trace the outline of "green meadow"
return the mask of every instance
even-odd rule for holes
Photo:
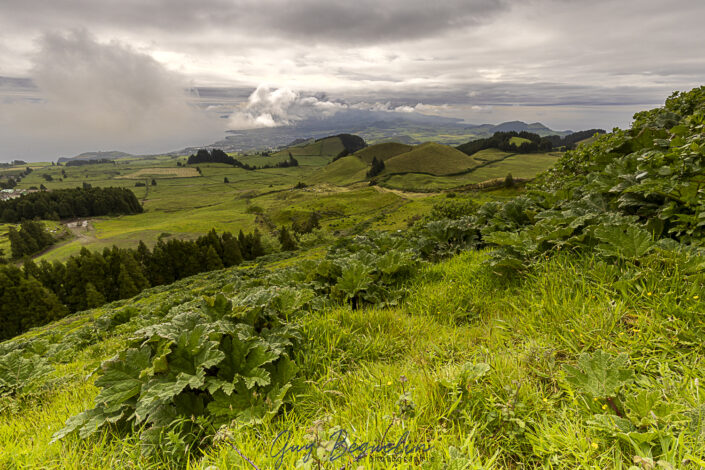
[[[490,148],[470,157],[450,147],[432,143],[415,146],[393,143],[372,145],[354,154],[334,160],[345,148],[339,138],[328,138],[295,146],[265,156],[258,154],[233,156],[242,162],[254,166],[270,165],[287,160],[290,152],[300,164],[296,167],[260,169],[249,171],[223,164],[186,165],[186,156],[163,156],[121,158],[109,163],[76,166],[32,164],[34,171],[22,179],[17,188],[37,188],[44,185],[48,190],[79,187],[84,184],[104,187],[115,186],[131,188],[146,210],[139,215],[92,218],[87,227],[74,230],[71,239],[65,239],[37,258],[50,261],[63,260],[85,248],[98,250],[115,245],[122,248],[134,248],[140,240],[152,247],[160,237],[192,239],[213,228],[219,231],[249,231],[257,227],[266,232],[315,211],[321,215],[321,224],[325,230],[341,233],[368,226],[383,227],[381,221],[394,213],[408,213],[408,219],[422,215],[426,209],[402,192],[434,192],[503,177],[508,173],[521,178],[530,178],[549,167],[558,156],[551,154],[510,155]],[[395,193],[367,188],[367,171],[374,156],[388,163],[379,183],[382,187],[403,191]],[[5,231],[0,231],[0,248],[9,254],[9,243]],[[2,169],[9,175],[23,171],[24,167]],[[456,176],[435,176],[449,173],[463,173]],[[300,182],[309,186],[295,188]]]

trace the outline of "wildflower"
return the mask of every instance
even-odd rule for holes
[[[652,292],[647,292],[647,296],[652,296]]]
[[[595,442],[594,441],[591,445],[593,449],[598,449],[599,447],[599,445]]]
[[[392,381],[388,381],[387,384],[387,386],[391,386],[392,385]]]
[[[570,332],[573,333],[576,331],[574,329],[570,329]]]
[[[699,299],[699,297],[700,296],[696,295],[694,296],[693,297],[694,301],[695,300]]]
[[[543,400],[546,404],[548,401],[549,400],[545,397],[544,396]]]
[[[602,407],[603,410],[606,410],[607,408],[607,404],[604,404]]]

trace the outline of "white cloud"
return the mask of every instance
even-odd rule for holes
[[[267,85],[260,85],[250,96],[244,109],[234,111],[229,119],[229,128],[239,130],[268,127],[287,126],[305,119],[330,117],[342,111],[351,110],[410,113],[441,109],[439,106],[430,107],[421,103],[414,106],[408,105],[394,105],[390,102],[370,102],[362,101],[351,103],[331,100],[322,95],[316,96],[285,88],[273,88]]]
[[[1,136],[5,147],[20,157],[53,159],[61,155],[93,149],[115,149],[146,152],[175,148],[196,141],[207,141],[222,134],[223,125],[189,103],[190,98],[185,92],[187,83],[179,76],[167,70],[152,58],[118,42],[104,43],[98,42],[86,32],[78,31],[67,35],[47,34],[40,40],[38,53],[33,58],[32,79],[37,88],[35,100],[17,100],[0,107]]]

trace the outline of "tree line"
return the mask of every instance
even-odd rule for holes
[[[26,194],[16,198],[0,202],[0,221],[7,223],[16,223],[22,220],[43,219],[51,220],[121,214],[135,214],[143,212],[143,209],[133,192],[125,188],[93,188],[84,183],[84,188],[64,189]]]
[[[265,254],[260,232],[256,229],[251,233],[245,234],[241,230],[237,236],[227,231],[219,235],[213,230],[195,240],[159,240],[151,251],[142,241],[136,249],[106,248],[101,252],[92,252],[84,248],[79,254],[71,257],[64,263],[56,261],[52,263],[43,260],[38,264],[27,258],[22,269],[12,265],[0,266],[0,341],[18,335],[32,327],[39,326],[63,317],[69,313],[96,307],[108,302],[131,297],[149,287],[173,283],[177,280],[200,273],[240,264],[245,260],[252,260]]]
[[[560,148],[562,147],[566,150],[570,150],[575,148],[578,142],[591,137],[597,134],[604,134],[607,132],[603,129],[591,129],[589,130],[579,131],[563,137],[552,135],[544,138],[550,140],[554,148]]]
[[[591,129],[589,130],[577,132],[564,137],[554,135],[542,137],[537,134],[524,131],[518,132],[514,131],[494,133],[492,137],[474,140],[461,145],[455,148],[469,155],[472,155],[482,150],[493,148],[512,153],[522,153],[545,152],[560,148],[570,149],[574,148],[577,142],[590,137],[596,133],[606,133],[601,129]],[[515,137],[521,138],[529,140],[527,142],[523,142],[518,146],[510,141]]]
[[[0,189],[13,189],[20,182],[23,177],[29,175],[33,171],[30,167],[26,167],[23,171],[13,176],[6,177],[6,180],[0,180]]]
[[[99,164],[116,164],[115,160],[107,159],[95,159],[91,160],[70,160],[65,163],[65,167],[77,166],[81,166]]]
[[[17,259],[27,256],[31,256],[54,244],[56,240],[52,235],[48,233],[40,222],[32,221],[25,221],[21,223],[19,230],[14,227],[8,228],[8,236],[11,246],[11,254],[12,258]]]
[[[267,164],[260,166],[249,165],[238,160],[219,149],[214,149],[210,151],[201,148],[197,153],[188,157],[187,164],[212,163],[222,163],[246,170],[250,171],[258,169],[294,167],[299,165],[298,161],[292,155],[289,151],[287,160],[282,161],[272,164]]]
[[[492,137],[471,141],[457,147],[457,149],[469,155],[471,155],[485,149],[494,148],[507,152],[516,153],[529,153],[539,151],[550,151],[554,147],[550,140],[541,137],[537,134],[524,131],[520,132],[512,131],[507,132],[495,132]],[[512,138],[520,138],[527,139],[529,142],[524,142],[517,146],[511,142]]]

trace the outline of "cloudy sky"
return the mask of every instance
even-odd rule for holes
[[[463,118],[469,123],[497,123],[509,120],[540,121],[554,129],[627,126],[633,112],[658,105],[674,90],[685,90],[705,84],[705,1],[699,0],[435,0],[142,0],[0,0],[0,161],[13,159],[46,160],[92,150],[119,150],[141,153],[165,151],[217,141],[226,129],[284,125],[310,113],[334,113],[350,107],[417,112]]]

